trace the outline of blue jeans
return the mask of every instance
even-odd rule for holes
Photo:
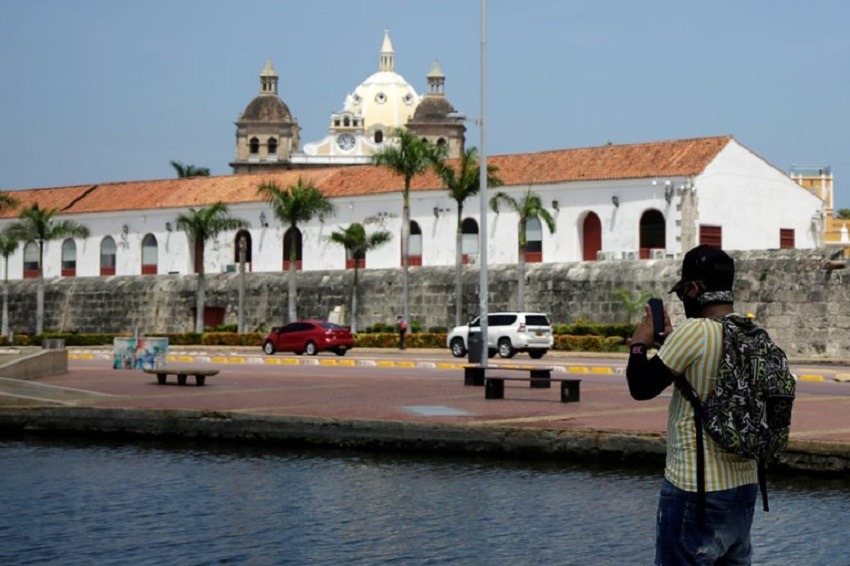
[[[698,520],[697,494],[681,490],[665,479],[662,484],[657,519],[656,564],[665,566],[682,565],[750,565],[752,556],[750,534],[758,488],[757,484],[751,484],[731,489],[705,493],[705,515],[702,521]]]

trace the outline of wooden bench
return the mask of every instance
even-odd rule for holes
[[[163,368],[144,369],[143,371],[147,374],[157,375],[157,380],[160,385],[166,384],[167,375],[176,375],[178,385],[186,385],[188,375],[194,375],[197,386],[204,386],[206,377],[218,374],[220,370],[207,368],[193,367],[161,367]]]
[[[504,399],[505,381],[528,381],[531,387],[550,388],[553,381],[560,383],[560,401],[564,403],[580,401],[580,387],[581,379],[555,377],[557,378],[547,377],[543,378],[537,377],[501,376],[490,375],[485,377],[485,399]]]

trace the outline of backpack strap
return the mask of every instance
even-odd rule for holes
[[[757,464],[758,478],[759,487],[761,492],[762,497],[763,509],[765,512],[769,512],[768,497],[767,491],[766,476],[766,468],[764,460],[759,459]]]
[[[702,419],[702,405],[693,387],[682,374],[675,376],[674,383],[685,399],[689,401],[693,409],[697,444],[697,500],[698,520],[703,521],[705,513],[705,460]]]

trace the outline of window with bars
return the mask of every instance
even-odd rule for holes
[[[700,225],[699,242],[702,245],[706,245],[717,248],[722,248],[722,226]]]

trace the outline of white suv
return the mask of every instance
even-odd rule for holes
[[[502,358],[510,358],[520,351],[528,352],[529,356],[536,359],[541,358],[553,346],[553,338],[551,325],[546,314],[540,313],[514,312],[488,314],[488,348],[491,356],[498,352]],[[471,328],[473,333],[480,332],[479,316],[468,325],[455,327],[447,336],[447,345],[455,357],[464,357],[468,350],[468,336]]]

